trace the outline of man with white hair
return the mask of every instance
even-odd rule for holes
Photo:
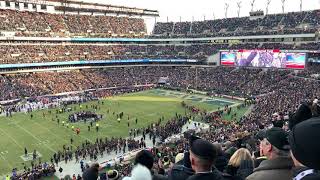
[[[268,130],[263,134],[263,138],[260,142],[260,154],[267,157],[267,160],[262,161],[260,165],[256,168],[252,174],[245,179],[249,180],[291,180],[292,174],[291,170],[293,166],[293,162],[290,157],[290,146],[288,140],[288,135],[282,128],[275,127]]]

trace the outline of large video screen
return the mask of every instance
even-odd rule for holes
[[[229,51],[221,52],[221,64],[223,65],[243,67],[255,67],[276,68],[302,69],[305,68],[306,53],[302,53],[282,52],[279,50],[241,50],[237,51]]]
[[[221,64],[224,65],[229,66],[233,66],[235,65],[235,61],[236,55],[234,52],[221,52]]]
[[[307,57],[306,53],[286,53],[287,62],[286,63],[286,68],[299,69],[304,69],[305,67],[306,59]]]

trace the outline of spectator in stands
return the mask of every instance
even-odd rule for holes
[[[248,150],[244,148],[240,148],[232,155],[227,166],[226,171],[229,175],[231,175],[233,180],[243,180],[252,173],[253,169],[253,160],[249,151],[250,150]]]
[[[131,177],[124,177],[123,180],[152,180],[153,178],[151,174],[149,169],[145,166],[138,164],[133,168],[133,169],[131,173]]]
[[[192,167],[192,168],[195,172],[195,175],[190,176],[187,180],[219,180],[223,178],[221,174],[218,170],[213,167],[214,166],[214,162],[217,156],[217,151],[214,145],[208,141],[207,141],[203,139],[197,139],[195,140],[191,140],[190,143],[190,160]]]
[[[247,177],[247,180],[290,180],[292,176],[291,170],[293,166],[293,163],[289,155],[290,146],[287,138],[288,137],[286,132],[280,128],[273,127],[265,132],[264,139],[260,143],[260,154],[266,156],[268,160],[263,161],[258,168],[254,169],[254,173]]]
[[[136,165],[139,164],[144,166],[148,168],[151,172],[152,176],[152,180],[164,180],[168,179],[167,177],[159,174],[152,169],[153,168],[154,160],[153,155],[150,151],[146,150],[143,150],[138,153],[137,154],[135,159],[135,163]]]
[[[119,173],[117,173],[119,172],[115,170],[111,170],[107,172],[106,176],[107,176],[106,180],[118,180],[120,177]],[[101,180],[101,178],[99,179]]]
[[[299,180],[316,180],[320,179],[320,173],[319,175],[320,165],[320,145],[319,141],[320,135],[319,130],[320,132],[320,117],[315,117],[317,118],[312,118],[302,122],[298,124],[294,127],[290,133],[289,138],[291,149],[291,156],[293,160],[295,167],[293,171],[293,175],[294,179]]]
[[[99,168],[100,168],[98,163],[95,163],[90,166],[92,167],[90,167],[84,171],[83,176],[82,174],[83,180],[97,180],[98,178],[99,172]]]
[[[289,120],[289,128],[291,129],[296,125],[312,117],[312,114],[311,109],[309,103],[302,103],[298,108],[298,109],[295,113]]]
[[[191,167],[190,158],[190,154],[189,152],[185,152],[184,155],[183,160],[179,162],[175,162],[177,163],[173,166],[171,171],[169,175],[169,180],[184,180],[188,178],[188,177],[193,175],[194,173],[193,169]]]
[[[216,147],[217,151],[217,157],[214,164],[215,164],[215,167],[221,172],[223,172],[228,164],[228,160],[227,156],[224,151],[223,153],[222,147],[220,143],[214,143],[213,145]]]

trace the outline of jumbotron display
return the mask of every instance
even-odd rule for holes
[[[299,69],[304,69],[306,60],[306,53],[288,52],[283,52],[279,50],[240,50],[236,51],[221,51],[220,60],[222,65],[230,66],[247,67],[255,67],[274,68],[278,68]]]

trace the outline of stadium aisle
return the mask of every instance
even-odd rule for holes
[[[76,175],[80,174],[81,176],[82,172],[80,166],[80,162],[76,162],[76,161],[74,158],[71,162],[70,160],[67,164],[65,162],[61,161],[59,164],[59,166],[56,166],[56,171],[55,175],[60,178],[65,176],[66,174],[71,175],[75,174]],[[118,157],[122,155],[122,153],[120,153],[116,154],[115,151],[114,151],[109,154],[107,154],[105,153],[103,157],[99,157],[97,162],[100,163],[100,164],[116,157]],[[187,131],[188,130],[195,130],[200,127],[203,129],[204,128],[209,126],[203,123],[200,123],[200,126],[197,127],[195,126],[193,121],[189,124],[187,124],[183,126],[181,134]],[[148,138],[146,138],[146,145],[147,147],[151,147],[153,146],[152,142],[153,141]],[[143,137],[140,135],[135,138],[135,140],[139,140]],[[88,160],[84,160],[84,162],[85,164],[89,162],[94,162],[87,159]],[[63,170],[63,172],[61,173],[58,171],[61,166]],[[157,143],[161,140],[157,138],[156,141]]]

